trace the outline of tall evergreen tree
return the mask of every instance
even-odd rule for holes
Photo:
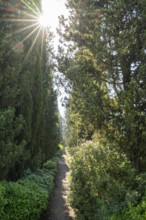
[[[62,15],[60,20],[61,26],[60,33],[62,40],[68,40],[70,43],[66,54],[58,57],[60,69],[67,77],[72,87],[72,93],[74,97],[74,111],[79,113],[84,122],[87,122],[87,126],[91,123],[93,127],[93,131],[97,130],[102,133],[106,134],[109,140],[117,145],[121,150],[126,152],[128,156],[136,168],[140,171],[145,168],[146,157],[145,144],[146,139],[145,132],[145,95],[146,90],[145,85],[145,18],[146,20],[145,12],[146,4],[143,0],[128,1],[124,0],[102,1],[87,0],[83,1],[67,0],[67,6],[71,12],[68,24]]]
[[[52,79],[53,65],[48,65],[47,62],[48,58],[52,61],[52,55],[51,34],[46,34],[51,31],[39,27],[36,20],[31,17],[35,15],[35,11],[41,11],[41,0],[19,1],[14,1],[8,0],[0,2],[1,19],[0,42],[0,123],[0,159],[1,163],[0,170],[0,179],[6,178],[14,180],[20,177],[27,168],[34,170],[42,165],[42,163],[53,155],[59,142],[58,135],[58,119],[56,114],[57,110],[56,103],[56,96],[54,92]],[[49,54],[46,50],[46,46],[48,48]],[[52,108],[54,110],[48,110]]]

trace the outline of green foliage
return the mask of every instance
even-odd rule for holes
[[[61,144],[59,144],[58,148],[60,149],[56,152],[60,154],[59,155],[61,154],[64,148],[65,147]]]
[[[125,155],[107,146],[103,146],[99,143],[89,141],[83,144],[77,149],[73,156],[71,167],[71,190],[70,201],[72,206],[76,211],[79,219],[108,219],[112,213],[119,213],[128,206],[128,203],[133,202],[138,200],[140,196],[137,192],[135,188],[136,181],[135,178],[136,173],[127,159]]]
[[[47,192],[36,184],[31,181],[25,180],[24,181],[13,183],[1,183],[1,204],[0,215],[1,219],[7,220],[10,219],[15,219],[19,220],[22,219],[22,220],[27,218],[30,219],[38,219],[40,215],[42,212],[46,207],[48,196]]]
[[[50,197],[50,193],[51,193],[54,186],[54,172],[49,171],[51,170],[45,169],[40,169],[38,170],[34,173],[33,173],[30,175],[26,177],[26,179],[35,183],[40,187],[46,190],[47,192],[48,190],[48,194]]]
[[[50,170],[48,171],[51,172],[49,171],[56,173],[57,172],[58,164],[60,159],[61,153],[62,155],[63,146],[61,145],[59,145],[59,149],[57,151],[55,155],[52,159],[47,161],[43,164],[43,168],[46,169]]]
[[[10,183],[5,184],[5,196],[7,200],[7,202],[5,206],[4,207],[4,214],[3,219],[18,219],[16,220],[23,219],[27,219],[25,218],[32,219],[38,219],[40,215],[42,212],[46,207],[48,196],[47,191],[44,190],[32,181],[24,180],[24,182]]]
[[[146,17],[146,1],[128,0],[118,0],[108,1],[100,0],[96,1],[78,0],[67,0],[67,6],[70,12],[69,21],[62,16],[60,19],[60,35],[62,44],[59,49],[58,61],[60,71],[63,72],[68,81],[70,93],[69,99],[67,103],[67,122],[66,143],[68,147],[75,148],[69,152],[75,152],[72,165],[71,198],[71,203],[77,213],[78,218],[83,220],[96,219],[108,219],[113,213],[116,217],[125,209],[125,219],[139,219],[145,217],[145,211],[141,210],[141,202],[145,189],[145,182],[141,176],[145,172],[146,164],[146,82],[145,71],[146,73],[146,46],[145,39],[146,33],[145,29]],[[127,214],[128,207],[130,203],[132,204],[129,209],[134,214]],[[85,140],[92,140],[93,138],[96,142],[88,142],[82,145]],[[63,50],[65,41],[67,41],[67,48]],[[98,145],[101,136],[103,140]]]
[[[56,172],[57,171],[56,162],[58,162],[58,159],[54,159],[56,160],[48,160],[43,166],[44,168],[52,170],[54,172]]]
[[[0,168],[1,166],[0,173],[0,179],[4,178],[8,173],[11,168],[12,168],[22,155],[24,151],[24,146],[26,145],[25,140],[24,140],[20,142],[15,142],[15,139],[20,132],[22,131],[23,127],[23,118],[19,116],[20,117],[15,118],[15,111],[13,108],[9,108],[5,110],[0,110],[0,144],[1,148],[0,163]]]
[[[48,201],[50,197],[54,187],[54,180],[56,173],[58,165],[59,159],[59,157],[54,157],[53,159],[46,162],[43,169],[38,169],[34,174],[29,171],[26,172],[24,178],[16,182],[1,182],[0,185],[0,219],[7,220],[15,219],[18,220],[27,220],[25,219],[35,220],[39,219],[43,212],[44,212],[48,205]]]
[[[97,130],[105,135],[108,140],[121,148],[126,154],[136,169],[141,172],[145,170],[146,162],[146,141],[145,137],[146,121],[146,107],[145,102],[146,90],[145,67],[146,54],[145,51],[145,26],[146,18],[145,13],[146,3],[143,1],[131,1],[121,0],[105,1],[101,0],[97,1],[81,1],[67,0],[67,6],[70,11],[69,23],[62,15],[60,22],[60,36],[62,42],[67,41],[68,48],[63,52],[62,47],[58,56],[59,68],[65,75],[71,88],[71,96],[68,102],[69,108],[69,112],[68,130],[70,131],[69,142],[72,146],[76,143],[78,137],[87,139],[91,139],[92,134]],[[81,123],[77,130],[78,118]]]
[[[34,19],[30,21],[37,7],[41,11],[41,0],[32,1],[31,10],[22,0],[19,5],[22,10],[18,10],[17,2],[9,1],[0,1],[0,9],[1,19],[0,24],[1,28],[0,33],[0,153],[0,179],[6,179],[14,181],[21,177],[24,171],[30,168],[33,171],[41,167],[41,165],[55,154],[60,140],[59,125],[57,102],[57,96],[53,86],[52,72],[54,69],[54,65],[52,57],[52,35],[49,30],[42,33],[43,29],[38,30],[38,34],[34,30],[35,25],[31,25],[28,29],[28,20],[33,24],[35,23]]]
[[[132,204],[129,204],[129,205],[128,209],[127,209],[123,211],[122,212],[122,213],[116,216],[113,216],[109,219],[112,220],[130,220],[128,219],[133,220],[145,220],[146,218],[146,197],[145,195],[142,199],[142,201],[136,206]]]
[[[7,204],[7,200],[3,197],[5,197],[5,188],[2,183],[1,185],[0,183],[0,219],[1,217],[1,220],[4,215],[4,206]]]

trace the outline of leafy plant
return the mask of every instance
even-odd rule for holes
[[[128,207],[128,203],[131,201],[137,200],[138,198],[134,188],[135,182],[135,177],[136,173],[129,162],[124,154],[118,151],[107,146],[103,146],[97,142],[88,141],[80,146],[76,151],[73,156],[71,168],[71,188],[70,201],[72,206],[76,211],[77,215],[79,219],[85,219],[92,220],[99,219],[101,220],[108,219],[112,213],[120,213],[124,208]]]
[[[38,219],[43,210],[46,208],[48,197],[48,192],[43,189],[36,184],[31,181],[27,180],[24,180],[22,184],[22,182],[10,183],[3,183],[3,191],[4,189],[3,197],[1,197],[2,202],[1,205],[2,206],[0,212],[1,219],[6,220],[16,219],[17,220],[29,219],[33,220]]]
[[[146,197],[145,195],[142,199],[142,201],[137,205],[136,206],[131,203],[129,205],[128,209],[127,209],[123,211],[118,215],[114,215],[109,219],[112,220],[130,220],[128,219],[133,220],[145,220],[146,218]]]
[[[21,179],[16,182],[1,182],[0,185],[0,219],[7,220],[27,220],[25,219],[35,220],[39,219],[41,215],[44,211],[46,208],[48,204],[48,200],[53,190],[54,184],[54,180],[56,173],[58,165],[59,157],[55,156],[53,159],[46,162],[43,169],[38,169],[35,173],[31,173],[30,169],[26,173],[23,179]]]

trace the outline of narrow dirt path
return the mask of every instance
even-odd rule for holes
[[[74,215],[73,211],[66,203],[68,191],[69,190],[68,181],[69,170],[67,165],[65,161],[65,154],[63,153],[59,163],[59,167],[57,175],[56,182],[55,186],[54,193],[50,202],[50,207],[48,220],[72,220],[74,219]]]

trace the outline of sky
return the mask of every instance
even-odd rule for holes
[[[68,12],[65,6],[65,0],[42,0],[42,9],[45,16],[48,21],[49,26],[51,26],[51,28],[55,33],[55,30],[58,25],[58,16],[62,15],[62,14],[66,16],[68,13]]]
[[[66,0],[42,0],[42,5],[43,15],[42,24],[43,22],[45,26],[46,25],[50,26],[51,30],[55,34],[54,41],[54,48],[57,49],[58,39],[58,37],[56,31],[57,26],[58,28],[59,21],[58,16],[63,15],[66,17],[68,16],[68,12],[65,5]],[[61,99],[66,95],[63,88],[60,88],[60,93],[63,95],[58,96],[58,105],[61,116],[64,117],[65,111],[65,107],[62,106],[62,104]]]

